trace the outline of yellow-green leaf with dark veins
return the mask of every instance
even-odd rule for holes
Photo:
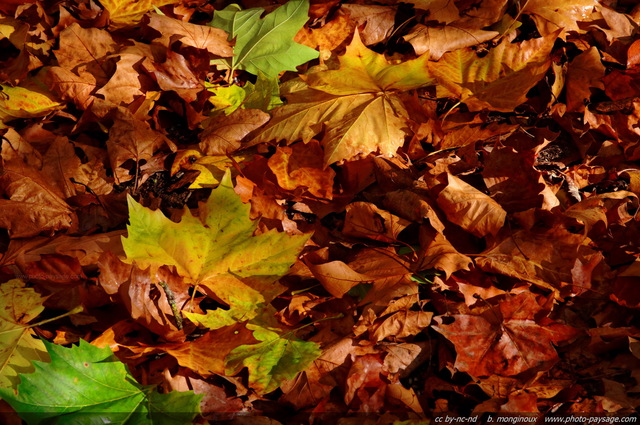
[[[49,357],[46,348],[41,340],[37,338],[28,323],[39,315],[44,309],[43,303],[46,298],[39,294],[32,288],[27,288],[22,280],[14,279],[0,285],[0,387],[7,388],[15,388],[19,382],[18,373],[29,373],[35,370],[32,363],[34,360],[41,361],[48,361]]]
[[[234,192],[229,171],[227,172],[218,187],[214,189],[206,203],[199,207],[199,217],[195,217],[186,211],[178,224],[166,218],[161,211],[151,211],[129,198],[129,214],[128,237],[122,240],[127,263],[135,262],[139,267],[156,269],[162,265],[174,266],[179,274],[192,283],[205,285],[228,304],[232,294],[227,294],[229,285],[235,285],[241,292],[243,287],[236,284],[239,280],[264,294],[272,290],[273,282],[287,272],[310,235],[299,235],[293,236],[273,230],[253,236],[258,224],[249,218],[250,206],[242,203],[239,196]]]
[[[306,143],[325,128],[325,133],[321,143],[324,149],[324,166],[340,161],[349,160],[375,152],[388,156],[392,156],[403,143],[409,131],[407,123],[408,111],[395,93],[433,84],[435,80],[428,74],[427,67],[428,54],[399,64],[389,62],[385,57],[366,48],[356,33],[351,44],[344,55],[340,57],[340,69],[317,71],[301,77],[307,84],[300,81],[293,82],[283,88],[283,95],[288,99],[288,105],[272,110],[272,120],[248,144],[253,144],[275,140],[286,140],[289,144],[299,139]]]
[[[242,345],[234,349],[225,357],[225,374],[230,375],[236,375],[245,366],[249,372],[249,385],[258,392],[265,394],[277,389],[284,380],[293,379],[297,374],[305,369],[323,353],[317,343],[298,340],[291,335],[280,335],[273,331],[258,325],[248,324],[247,328],[253,331],[253,336],[261,342],[257,344]]]

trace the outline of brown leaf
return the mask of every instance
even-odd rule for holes
[[[323,354],[293,380],[287,381],[280,387],[284,393],[283,399],[291,403],[298,409],[316,405],[327,396],[342,381],[341,377],[336,373],[345,362],[352,351],[353,351],[355,342],[350,338],[344,338],[323,348]]]
[[[14,163],[5,165],[4,173],[0,177],[0,192],[4,192],[10,199],[0,199],[0,227],[8,229],[10,237],[15,238],[35,236],[43,232],[51,233],[70,228],[74,220],[75,215],[70,207],[63,199],[59,189],[50,185],[46,178],[40,172],[25,164]]]
[[[344,235],[358,238],[366,238],[386,242],[396,242],[400,233],[411,223],[386,211],[380,209],[373,204],[364,202],[353,202],[347,206],[347,212],[343,232]]]
[[[543,78],[551,64],[549,56],[557,35],[553,33],[546,37],[524,41],[520,43],[509,43],[506,38],[486,55],[480,58],[471,48],[457,50],[447,53],[437,62],[429,62],[429,69],[438,82],[437,92],[439,97],[457,97],[473,111],[488,109],[509,112],[527,100],[527,92]]]
[[[189,368],[201,376],[206,377],[216,374],[225,375],[224,359],[235,348],[241,345],[250,345],[258,342],[253,336],[253,332],[247,329],[244,324],[238,323],[233,325],[210,331],[195,340],[182,343],[163,346],[162,349],[175,358],[181,366]]]
[[[478,314],[460,314],[449,316],[454,319],[453,323],[447,323],[446,315],[434,318],[438,325],[432,326],[455,344],[457,354],[455,368],[476,377],[493,375],[512,376],[531,370],[538,371],[548,370],[559,358],[553,345],[576,337],[580,333],[575,329],[546,319],[542,320],[538,317],[545,311],[531,292],[524,292],[518,295],[508,298]]]
[[[342,4],[341,9],[347,12],[351,20],[355,21],[358,25],[360,34],[365,45],[372,45],[384,41],[392,32],[394,25],[394,20],[397,8],[386,6],[351,4]]]
[[[202,25],[197,25],[182,21],[163,15],[152,13],[150,16],[149,26],[160,32],[160,42],[168,47],[175,41],[179,41],[186,45],[200,49],[207,50],[210,54],[222,57],[231,57],[233,54],[233,49],[228,40],[228,34],[222,30],[210,26]]]
[[[83,110],[87,109],[93,100],[92,95],[97,89],[98,85],[96,79],[93,75],[87,72],[82,73],[82,76],[79,76],[67,69],[57,66],[47,69],[46,79],[48,87],[63,100],[68,101],[72,101],[79,109]]]
[[[107,147],[112,168],[117,182],[122,183],[135,178],[136,170],[142,160],[149,161],[156,151],[165,144],[165,137],[161,134],[151,129],[148,123],[134,118],[132,114],[123,108],[118,108],[114,114],[114,122],[109,131],[109,138],[107,142]],[[133,173],[121,166],[128,160],[135,160]]]
[[[422,55],[428,51],[432,60],[439,60],[442,56],[446,52],[477,45],[490,40],[499,35],[498,31],[487,31],[479,29],[467,28],[461,28],[454,25],[447,25],[441,28],[437,27],[428,27],[419,23],[406,35],[403,38],[411,44],[417,55]]]
[[[561,227],[554,227],[549,229],[535,228],[528,230],[518,230],[512,232],[506,229],[498,237],[498,242],[492,247],[484,251],[475,261],[477,266],[488,272],[499,273],[532,283],[557,293],[562,284],[570,284],[574,280],[571,271],[578,260],[583,264],[588,264],[593,256],[599,255],[593,248],[589,247],[590,239],[583,236],[571,233]]]
[[[318,141],[313,140],[306,144],[298,143],[290,147],[277,148],[276,152],[268,161],[269,167],[276,176],[279,186],[286,190],[294,191],[299,188],[308,191],[312,196],[323,199],[333,199],[333,180],[335,176],[334,170],[329,167],[325,168],[322,160],[323,152]]]
[[[463,180],[451,174],[448,174],[448,184],[438,195],[437,202],[440,207],[445,213],[448,220],[458,225],[467,231],[479,237],[483,237],[489,235],[496,235],[503,225],[506,217],[506,212],[495,200],[481,192]]]
[[[439,232],[444,231],[445,227],[434,208],[434,203],[431,199],[410,190],[402,189],[385,193],[383,203],[388,210],[408,220],[420,223],[426,219],[433,228]]]
[[[377,342],[387,339],[394,341],[406,338],[413,335],[417,335],[424,329],[430,325],[433,314],[432,312],[404,310],[393,314],[375,325],[370,331],[370,340]]]
[[[110,77],[108,82],[100,89],[96,93],[102,95],[104,99],[116,105],[126,104],[130,104],[138,97],[142,96],[151,85],[151,81],[145,74],[141,74],[139,70],[139,65],[145,61],[149,61],[152,55],[149,46],[136,42],[134,46],[128,46],[118,52],[113,56],[118,58],[115,72]]]
[[[161,63],[153,62],[153,68],[149,70],[154,76],[161,90],[166,91],[174,91],[187,102],[193,102],[204,88],[198,79],[194,74],[184,56],[167,49],[165,62]]]
[[[314,49],[323,50],[334,50],[342,44],[354,30],[356,25],[346,14],[339,10],[334,18],[319,28],[310,28],[304,27],[298,32],[294,38],[295,43],[303,44]]]
[[[110,76],[112,71],[112,66],[110,63],[110,56],[118,49],[118,45],[107,31],[96,28],[82,28],[78,23],[74,23],[60,32],[60,38],[59,49],[54,52],[60,66],[81,76],[85,73],[90,74],[94,78],[98,85],[102,85],[106,83]]]
[[[536,207],[542,207],[543,199],[541,193],[545,187],[541,173],[533,168],[534,159],[532,155],[525,152],[516,152],[513,148],[503,147],[493,149],[484,162],[484,168],[482,172],[483,179],[492,198],[505,210],[510,213],[521,211]]]
[[[599,89],[604,90],[605,86],[602,80],[605,74],[605,68],[601,61],[597,48],[594,46],[587,51],[582,53],[572,60],[569,65],[566,78],[566,83],[567,111],[572,112],[582,112],[585,108],[585,103],[591,99],[593,89]]]
[[[251,132],[266,123],[269,119],[269,115],[262,111],[255,109],[238,109],[228,116],[212,119],[205,128],[204,132],[200,136],[200,140],[199,147],[205,155],[223,155],[237,150],[241,145],[241,140]]]
[[[428,225],[422,225],[419,234],[421,248],[419,252],[418,270],[436,269],[444,271],[447,278],[457,271],[464,270],[469,270],[469,265],[472,261],[471,258],[458,252],[442,233],[436,231]]]

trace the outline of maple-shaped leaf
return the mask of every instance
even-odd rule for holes
[[[529,40],[518,43],[509,43],[506,38],[483,57],[479,57],[475,51],[470,48],[460,49],[444,54],[440,60],[429,64],[429,68],[434,77],[438,80],[437,93],[439,97],[457,97],[473,111],[486,109],[509,112],[527,100],[526,93],[543,78],[551,64],[550,53],[558,34],[553,33],[545,37]]]
[[[407,121],[409,115],[397,93],[429,85],[434,82],[427,72],[428,55],[397,64],[388,62],[384,56],[369,49],[363,44],[356,32],[345,54],[339,58],[340,69],[313,72],[301,77],[307,84],[298,81],[291,84],[283,94],[288,99],[288,104],[273,110],[271,121],[248,144],[253,144],[283,139],[291,143],[297,140],[308,142],[325,127],[324,138],[320,141],[324,148],[324,166],[377,151],[384,155],[391,156],[402,146],[409,129]]]
[[[225,62],[232,73],[236,70],[244,70],[255,75],[262,71],[269,78],[276,77],[282,71],[295,71],[296,67],[316,58],[319,54],[315,50],[293,41],[294,36],[307,21],[309,5],[308,0],[293,0],[286,3],[264,17],[260,18],[265,9],[260,8],[254,8],[242,11],[238,5],[233,4],[220,11],[216,11],[210,25],[223,30],[230,34],[230,39],[235,39],[234,54],[233,58]]]
[[[305,369],[322,354],[319,345],[314,342],[301,341],[291,336],[280,335],[272,330],[257,325],[249,324],[247,328],[253,330],[253,336],[261,343],[248,345],[242,345],[234,349],[225,358],[225,370],[228,375],[235,375],[245,366],[249,371],[249,382],[251,387],[262,393],[268,393],[276,389],[285,380],[294,378],[297,374]]]
[[[135,262],[143,269],[150,266],[155,270],[162,265],[175,266],[177,272],[189,282],[203,284],[220,296],[240,280],[250,280],[250,286],[266,293],[273,287],[273,282],[289,270],[309,235],[290,235],[273,230],[254,236],[258,224],[249,218],[250,206],[243,203],[233,189],[230,173],[226,172],[218,188],[214,189],[206,203],[199,208],[200,218],[195,217],[188,213],[184,214],[181,221],[177,223],[166,218],[161,211],[151,211],[129,198],[129,214],[128,237],[122,240],[127,263]]]
[[[553,345],[576,337],[579,331],[569,326],[557,323],[545,317],[541,319],[539,315],[545,311],[532,292],[524,292],[510,298],[506,298],[497,305],[490,306],[479,314],[460,314],[449,316],[455,320],[447,324],[445,316],[435,317],[437,324],[432,327],[442,334],[455,345],[457,354],[455,366],[459,371],[467,372],[475,377],[495,375],[513,376],[531,369],[548,370],[559,358]]]
[[[0,287],[0,387],[15,387],[18,383],[17,377],[19,373],[33,372],[34,368],[32,363],[34,360],[45,361],[49,358],[44,345],[40,339],[36,338],[28,323],[40,314],[44,309],[43,303],[45,299],[32,288],[27,288],[22,280],[14,279],[4,283]]]
[[[196,395],[191,392],[172,392],[168,394],[160,394],[153,387],[143,386],[137,383],[124,364],[119,361],[108,347],[98,348],[80,339],[80,345],[68,348],[44,342],[51,359],[50,363],[34,362],[36,372],[29,374],[20,374],[21,382],[15,390],[0,388],[0,396],[12,406],[28,424],[55,423],[76,424],[95,423],[97,418],[102,423],[135,424],[146,423],[153,424],[180,425],[190,422],[200,410],[199,405],[202,395]]]

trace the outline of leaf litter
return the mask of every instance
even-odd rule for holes
[[[275,2],[122,1],[37,1],[1,3],[0,116],[0,388],[4,418],[11,423],[80,423],[97,419],[121,423],[241,423],[243,416],[266,423],[423,424],[440,415],[631,415],[640,403],[639,247],[638,46],[639,8],[625,1],[467,1],[353,2],[292,0]]]

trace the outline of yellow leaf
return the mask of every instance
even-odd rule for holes
[[[351,44],[347,48],[345,54],[339,58],[340,68],[336,70],[330,70],[312,73],[301,77],[308,83],[311,88],[335,95],[346,95],[366,93],[377,93],[387,91],[406,91],[434,84],[435,80],[429,75],[427,64],[429,57],[428,53],[415,59],[396,64],[388,62],[384,56],[369,49],[363,44],[356,30]]]
[[[44,87],[34,78],[28,78],[19,86],[15,87],[0,85],[2,93],[0,96],[0,120],[2,123],[17,118],[32,118],[46,115],[50,112],[61,108],[63,104],[56,100],[54,95]]]
[[[283,88],[283,95],[289,100],[287,105],[274,109],[270,123],[250,141],[249,145],[276,140],[287,140],[289,144],[299,139],[307,143],[325,127],[325,133],[321,143],[324,149],[324,166],[376,152],[391,157],[404,142],[409,130],[407,123],[408,112],[396,93],[433,84],[434,80],[427,72],[428,55],[397,64],[388,62],[385,57],[366,48],[356,32],[353,40],[344,55],[340,57],[340,69],[317,71],[302,77],[307,85],[298,80]]]
[[[156,7],[166,6],[165,5],[178,3],[181,0],[144,0],[140,1],[134,0],[101,0],[100,2],[109,13],[110,18],[112,25],[118,27],[135,24],[139,22],[144,14]]]

